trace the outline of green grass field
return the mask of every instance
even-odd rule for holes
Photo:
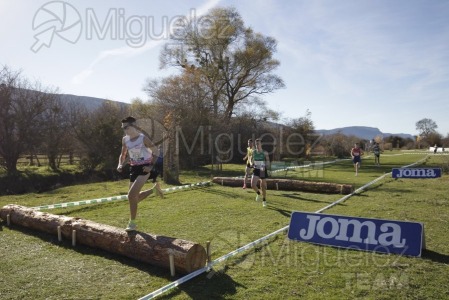
[[[342,249],[297,242],[288,240],[285,234],[280,234],[258,246],[215,266],[211,272],[203,274],[158,297],[158,299],[433,299],[449,299],[449,198],[448,193],[449,175],[436,179],[393,179],[388,176],[361,193],[331,208],[323,213],[373,218],[422,222],[425,228],[426,249],[421,258],[416,258]],[[4,220],[0,225],[0,299],[136,299],[152,292],[180,277],[171,278],[169,270],[143,264],[108,252],[79,245],[72,247],[70,241],[57,242],[57,237],[13,225],[8,228]],[[167,193],[165,200],[152,196],[139,205],[138,222],[140,231],[190,240],[204,245],[211,240],[213,260],[250,242],[288,225],[292,211],[315,212],[343,196],[269,190],[267,200],[269,205],[264,209],[261,203],[255,201],[255,193],[249,189],[213,186]],[[397,151],[382,154],[380,167],[374,166],[372,158],[365,157],[359,176],[355,177],[351,161],[343,161],[310,170],[298,169],[275,173],[275,176],[306,180],[352,184],[357,188],[400,166],[407,165],[424,158],[424,154],[402,154]],[[44,193],[0,197],[0,207],[12,203],[27,206],[61,203],[126,194],[128,181],[120,181],[64,187]],[[127,223],[129,209],[126,201],[49,210],[49,213],[73,216],[123,228]],[[211,179],[210,168],[205,168],[183,173],[181,178],[183,185]],[[449,156],[431,155],[422,165],[447,168]],[[244,165],[225,165],[221,176],[241,176]]]

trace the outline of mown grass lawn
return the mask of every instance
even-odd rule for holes
[[[449,177],[446,173],[442,178],[419,180],[385,178],[363,192],[323,212],[331,214],[420,222],[424,223],[427,248],[421,258],[416,258],[348,250],[289,241],[284,234],[280,234],[259,246],[234,257],[218,265],[209,273],[205,273],[162,295],[159,299],[366,299],[449,299],[449,202],[448,189]],[[70,241],[57,242],[57,237],[16,226],[7,227],[3,221],[0,226],[0,299],[137,299],[173,281],[168,270],[143,264],[108,252],[79,245],[72,247]],[[168,193],[165,199],[151,197],[139,205],[138,222],[140,231],[186,239],[205,245],[208,240],[212,243],[212,260],[288,225],[292,211],[314,212],[339,199],[342,195],[330,195],[268,190],[268,207],[263,208],[261,203],[255,201],[255,193],[248,189],[213,186]],[[380,167],[374,166],[371,157],[365,157],[359,176],[355,177],[351,162],[342,161],[319,168],[297,169],[275,174],[287,178],[352,184],[357,188],[390,171],[392,167],[403,166],[419,160],[426,155],[393,153],[382,154]],[[126,194],[128,182],[122,181],[63,187],[47,193],[0,197],[0,206],[12,203],[28,206],[68,202]],[[128,217],[128,206],[126,201],[50,210],[50,213],[74,216],[118,227],[125,227]],[[205,167],[194,171],[184,172],[181,179],[184,184],[208,180],[211,176],[210,168]],[[426,166],[448,166],[448,156],[431,156],[422,164]],[[243,165],[225,165],[221,176],[241,176]]]

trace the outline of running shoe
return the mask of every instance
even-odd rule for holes
[[[125,227],[125,231],[135,231],[137,228],[137,224],[133,222],[129,222],[126,228]]]

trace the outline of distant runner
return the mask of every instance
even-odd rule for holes
[[[355,176],[359,175],[358,174],[358,169],[360,168],[361,162],[361,157],[363,154],[363,150],[360,148],[358,143],[355,143],[355,145],[351,150],[351,155],[355,170]]]
[[[267,152],[262,149],[261,140],[256,138],[255,143],[255,148],[253,151],[253,156],[252,165],[254,168],[252,177],[251,182],[251,186],[257,194],[256,201],[259,201],[260,196],[260,192],[257,185],[260,180],[260,185],[262,192],[263,202],[262,200],[263,207],[266,207],[266,191],[267,187],[266,178],[268,178],[268,174],[267,170],[269,169],[270,165],[269,157]]]
[[[251,173],[252,166],[251,165],[253,153],[254,148],[252,139],[249,139],[248,142],[247,153],[243,159],[244,160],[246,160],[245,177],[244,175],[243,189],[246,189],[246,185],[247,179],[248,178],[250,177]]]

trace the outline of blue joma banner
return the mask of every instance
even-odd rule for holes
[[[441,168],[393,168],[392,171],[392,178],[436,178],[441,177],[442,172]]]
[[[359,250],[398,254],[410,256],[421,256],[424,229],[422,223],[385,220],[323,214],[299,212],[293,212],[290,223],[288,234],[288,238],[292,240],[308,242],[318,244]]]

